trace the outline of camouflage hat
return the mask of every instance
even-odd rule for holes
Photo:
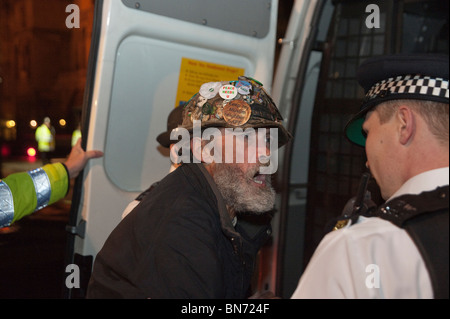
[[[243,128],[278,128],[279,147],[285,144],[293,137],[284,127],[281,122],[283,119],[271,97],[268,94],[261,83],[249,77],[241,76],[237,80],[233,81],[215,82],[204,83],[199,90],[184,106],[183,120],[182,127],[192,132],[194,120],[201,121],[201,128],[214,127]]]

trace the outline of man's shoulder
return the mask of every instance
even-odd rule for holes
[[[158,182],[152,185],[152,189],[143,196],[141,203],[136,209],[143,210],[155,214],[157,210],[162,214],[173,214],[173,216],[183,214],[187,214],[204,211],[213,211],[217,209],[216,199],[211,197],[211,193],[206,181],[201,180],[201,176],[194,176],[188,171],[183,171],[179,168],[168,175]]]

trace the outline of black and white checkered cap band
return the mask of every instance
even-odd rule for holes
[[[433,78],[428,76],[414,75],[408,75],[404,76],[400,76],[381,81],[374,85],[366,94],[366,102],[377,97],[383,97],[387,94],[408,94],[421,95],[445,99],[449,100],[449,94],[448,81],[441,78]]]

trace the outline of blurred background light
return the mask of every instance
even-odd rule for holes
[[[33,147],[29,147],[27,150],[27,155],[30,157],[35,157],[37,152],[36,151]]]
[[[6,126],[7,128],[11,128],[15,127],[16,124],[14,120],[10,120],[6,122]]]

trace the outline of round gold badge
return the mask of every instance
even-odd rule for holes
[[[251,113],[251,109],[249,105],[245,102],[241,100],[232,100],[224,106],[223,111],[223,117],[228,124],[235,126],[239,126],[245,124],[249,120]]]

